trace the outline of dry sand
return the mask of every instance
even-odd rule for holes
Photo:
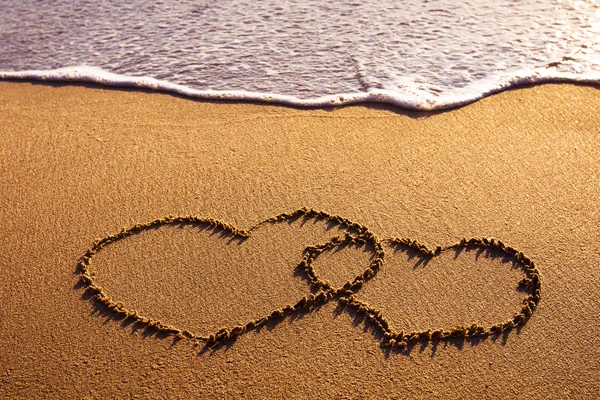
[[[600,92],[597,88],[569,85],[546,85],[504,92],[460,109],[435,114],[409,113],[384,107],[361,106],[327,110],[301,110],[275,106],[198,102],[162,94],[77,86],[0,82],[0,398],[218,397],[467,398],[596,398],[600,390],[600,188]],[[543,277],[542,299],[528,322],[518,330],[477,340],[451,339],[420,343],[404,351],[384,349],[380,331],[334,299],[312,312],[297,312],[210,350],[187,338],[178,341],[120,319],[92,300],[79,283],[77,264],[95,240],[129,227],[169,215],[192,215],[218,219],[245,231],[267,218],[303,207],[322,210],[365,226],[379,239],[401,237],[417,240],[431,248],[449,245],[463,238],[498,238],[532,259]],[[94,255],[93,276],[111,297],[149,317],[201,335],[264,316],[311,293],[306,277],[296,268],[307,246],[323,243],[348,229],[338,224],[303,218],[258,226],[246,241],[193,224],[162,226],[116,241]],[[512,318],[526,295],[516,287],[524,272],[508,260],[479,251],[447,251],[429,260],[385,245],[385,262],[376,276],[357,292],[358,298],[381,311],[398,332],[478,324],[488,326]],[[371,247],[347,246],[326,251],[312,263],[319,276],[337,286],[363,272],[375,258]]]

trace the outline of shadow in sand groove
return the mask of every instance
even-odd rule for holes
[[[525,324],[531,316],[540,301],[541,280],[533,261],[517,250],[496,239],[463,239],[457,243],[445,247],[439,246],[432,250],[414,240],[397,238],[380,240],[366,227],[341,217],[312,209],[302,208],[291,213],[283,213],[263,221],[248,230],[242,230],[215,219],[192,216],[169,216],[144,223],[136,224],[99,240],[81,257],[77,266],[80,281],[75,287],[85,289],[82,298],[94,303],[94,314],[110,320],[120,320],[123,327],[130,327],[135,331],[141,331],[144,337],[172,338],[177,341],[185,338],[202,343],[205,350],[231,346],[239,336],[251,331],[259,331],[264,328],[271,329],[286,319],[291,322],[331,301],[337,301],[338,305],[334,314],[349,313],[352,317],[354,326],[361,324],[379,340],[386,351],[409,352],[421,342],[421,352],[430,342],[434,353],[441,341],[461,347],[467,342],[475,344],[487,337],[497,340],[500,336],[505,343],[508,332]],[[311,287],[311,293],[295,302],[242,325],[221,328],[211,334],[197,334],[185,329],[143,315],[110,296],[97,282],[94,274],[90,269],[95,255],[112,244],[133,235],[164,226],[191,226],[206,230],[230,242],[243,242],[261,225],[296,221],[302,218],[303,225],[312,219],[328,222],[330,227],[337,225],[345,229],[345,235],[335,237],[326,243],[306,247],[294,273],[303,277]],[[431,330],[404,332],[396,330],[381,310],[358,299],[357,295],[363,286],[375,277],[384,263],[385,255],[384,246],[406,253],[410,259],[417,259],[414,268],[425,267],[432,258],[446,252],[454,252],[456,257],[463,251],[476,251],[478,257],[500,258],[503,263],[512,263],[512,268],[520,268],[526,276],[518,282],[518,290],[525,293],[520,310],[511,317],[488,326],[481,326],[477,324],[449,328],[441,327]],[[341,251],[349,247],[360,247],[372,253],[368,267],[359,274],[339,287],[335,287],[328,281],[323,280],[312,265],[324,252]]]

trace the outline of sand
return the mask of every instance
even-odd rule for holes
[[[264,105],[200,102],[164,94],[69,85],[0,82],[0,398],[224,397],[285,398],[596,398],[600,390],[600,227],[600,112],[600,91],[594,87],[552,84],[507,91],[453,111],[419,114],[377,105],[309,110]],[[446,332],[455,327],[489,327],[511,320],[531,293],[518,282],[526,276],[528,259],[542,276],[541,298],[527,322],[515,329],[482,337],[423,340],[404,348],[384,346],[389,336],[376,322],[387,321],[391,332]],[[339,288],[371,268],[375,270],[356,291],[355,300],[382,314],[379,319],[344,305],[345,293],[332,293],[315,308],[288,308],[326,288]],[[119,310],[136,311],[135,317],[124,319],[93,298],[81,280],[81,264],[96,240],[113,236],[93,257],[88,273]],[[224,327],[242,327],[284,308],[284,315],[214,347],[205,347],[207,338]],[[389,243],[395,237],[412,239],[434,251],[469,238],[485,239],[487,244],[448,249],[427,258],[415,246]],[[332,218],[320,218],[314,213],[260,224],[267,219],[305,207],[324,212]],[[192,216],[208,220],[172,220],[142,229],[143,224],[169,216]],[[349,243],[314,247],[349,233]],[[498,241],[523,254],[525,258],[498,248]],[[143,328],[149,324],[168,327],[172,333]],[[124,228],[140,231],[126,237],[114,237]],[[366,243],[355,243],[360,234]]]

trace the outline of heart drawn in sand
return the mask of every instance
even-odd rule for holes
[[[276,323],[303,311],[311,311],[330,301],[338,301],[342,309],[351,309],[372,323],[380,331],[383,345],[403,348],[412,343],[451,338],[467,338],[482,337],[508,331],[527,322],[539,303],[541,285],[539,273],[532,261],[520,252],[496,239],[464,239],[457,243],[443,247],[439,246],[432,250],[415,241],[406,239],[379,239],[366,227],[352,222],[342,217],[310,209],[303,208],[290,213],[284,213],[263,221],[248,230],[241,230],[215,219],[190,216],[178,217],[171,216],[132,226],[98,240],[81,258],[78,267],[81,283],[94,300],[107,310],[124,319],[143,327],[180,339],[187,338],[203,342],[210,347],[266,325]],[[326,242],[314,244],[300,249],[296,269],[308,284],[307,294],[281,308],[277,308],[247,322],[217,329],[213,332],[200,334],[145,316],[115,299],[100,285],[92,268],[92,261],[106,248],[129,237],[163,227],[194,226],[210,230],[239,243],[245,242],[259,230],[271,224],[291,223],[300,219],[325,222],[329,229],[335,228],[337,235]],[[517,312],[503,320],[484,326],[476,323],[405,332],[395,326],[394,317],[386,316],[386,310],[367,303],[361,296],[369,295],[364,288],[386,268],[386,260],[392,258],[398,249],[411,253],[425,263],[445,254],[474,250],[479,254],[492,252],[512,262],[513,267],[520,270],[524,276],[518,283],[519,289],[525,293]],[[354,277],[344,283],[334,284],[322,277],[315,262],[326,253],[340,251],[353,246],[362,248],[371,253],[369,265]]]

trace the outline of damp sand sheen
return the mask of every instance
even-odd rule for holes
[[[598,392],[600,320],[597,283],[600,278],[600,235],[598,220],[600,162],[598,105],[600,97],[597,87],[553,84],[509,90],[452,111],[425,113],[371,105],[306,110],[268,105],[205,102],[159,93],[65,84],[0,81],[0,191],[3,205],[0,223],[0,397],[279,398],[283,397],[400,398],[595,398]]]

